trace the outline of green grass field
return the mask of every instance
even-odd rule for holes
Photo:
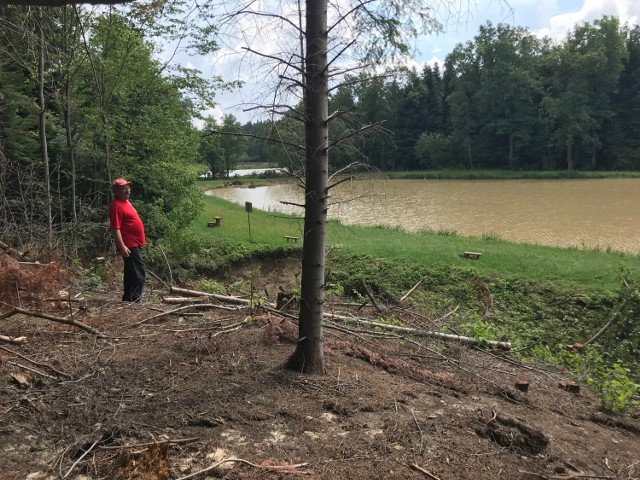
[[[539,283],[550,283],[570,287],[600,291],[619,290],[621,283],[621,268],[626,268],[631,276],[640,276],[640,256],[621,253],[592,250],[574,249],[518,244],[491,238],[462,237],[454,234],[423,232],[412,234],[396,229],[348,226],[332,221],[327,224],[327,249],[338,248],[341,252],[387,259],[419,268],[453,267],[472,271],[478,275],[489,277],[516,278]],[[204,209],[192,230],[205,244],[225,243],[243,245],[242,250],[246,252],[301,248],[301,243],[286,242],[284,236],[302,236],[303,219],[285,215],[254,210],[250,215],[240,206],[214,197],[206,196]],[[460,254],[465,251],[483,252],[479,260],[461,259]],[[223,217],[221,228],[208,228],[207,223],[215,216]]]

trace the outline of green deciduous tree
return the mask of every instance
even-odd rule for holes
[[[445,66],[447,73],[447,89],[449,93],[446,98],[450,111],[451,122],[455,135],[459,137],[466,153],[468,169],[472,169],[474,165],[473,140],[478,133],[480,124],[476,104],[476,97],[480,83],[480,66],[471,41],[464,45],[460,44],[456,46],[453,52],[447,56]]]
[[[204,133],[202,134],[198,150],[198,158],[201,163],[207,166],[213,178],[222,177],[225,171],[224,152],[221,142],[221,136],[215,133],[219,127],[214,117],[207,117],[205,121],[203,128]]]
[[[590,161],[588,165],[593,169],[596,165],[596,152],[601,146],[600,136],[604,120],[612,116],[612,100],[626,55],[626,51],[617,20],[605,17],[592,25],[585,24],[575,29],[564,44],[553,48],[546,57],[547,69],[551,74],[548,80],[548,94],[543,103],[548,121],[556,144],[563,147],[566,153],[566,169],[571,170],[576,167],[573,153],[575,146],[580,146],[589,153]]]
[[[620,169],[630,169],[635,170],[640,169],[640,127],[640,26],[625,28],[624,33],[628,56],[625,60],[618,84],[618,88],[615,100],[616,108],[616,125],[620,132],[620,137],[616,147],[616,161],[613,166]]]
[[[516,168],[520,167],[516,157],[518,146],[526,145],[531,136],[533,127],[537,120],[537,106],[535,102],[538,96],[539,85],[536,75],[536,66],[539,50],[537,39],[525,29],[501,24],[496,27],[488,23],[480,28],[480,33],[475,39],[475,46],[480,67],[480,85],[475,97],[478,113],[478,119],[484,132],[506,138],[507,142],[507,154],[498,151],[498,156],[506,157],[506,162],[494,166]]]

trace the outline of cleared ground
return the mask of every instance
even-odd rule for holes
[[[166,313],[180,307],[161,302],[168,290],[158,284],[142,306],[127,306],[118,301],[118,285],[91,291],[74,287],[70,274],[36,271],[33,292],[22,291],[22,307],[89,324],[108,338],[100,339],[81,329],[30,316],[11,315],[0,322],[0,335],[28,338],[25,345],[0,344],[0,476],[1,480],[50,478],[133,479],[223,478],[228,479],[443,479],[640,478],[640,421],[629,416],[606,416],[583,384],[578,394],[566,390],[564,373],[520,364],[506,354],[415,336],[390,335],[362,327],[331,325],[326,330],[327,376],[308,376],[282,369],[283,362],[294,349],[297,329],[291,320],[268,312],[221,304]],[[297,259],[265,263],[253,287],[273,299],[281,286],[285,291],[296,283]],[[379,305],[407,324],[420,329],[437,329],[439,321],[409,307]],[[374,309],[348,306],[348,300],[334,298],[328,308],[337,313],[376,317]],[[48,299],[64,287],[67,302]],[[517,380],[529,381],[527,394],[515,389]],[[247,278],[240,270],[227,278]],[[78,292],[85,301],[69,302]],[[12,309],[4,303],[0,316]]]

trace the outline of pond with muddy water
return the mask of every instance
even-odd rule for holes
[[[532,180],[387,180],[376,179],[345,182],[331,190],[331,204],[328,217],[349,225],[396,227],[411,232],[424,230],[456,232],[464,236],[492,236],[515,242],[567,247],[612,249],[640,255],[640,179]],[[229,188],[217,189],[208,193],[241,205],[252,201],[253,207],[265,211],[302,214],[301,209],[281,202],[303,203],[303,191],[294,184],[288,183],[255,188]]]

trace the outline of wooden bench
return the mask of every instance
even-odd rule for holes
[[[207,225],[209,227],[220,227],[221,225],[221,223],[222,217],[217,216],[215,217],[213,222],[208,222]]]
[[[297,243],[297,242],[300,238],[301,237],[293,236],[286,236],[285,234],[284,238],[287,242],[288,243],[292,240],[295,242],[293,243]]]
[[[468,252],[463,252],[460,256],[462,257],[460,258],[471,259],[479,259],[483,254],[479,252],[472,252],[466,251]]]

